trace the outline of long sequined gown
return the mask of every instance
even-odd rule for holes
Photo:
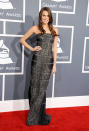
[[[40,33],[36,35],[37,41],[37,46],[41,46],[42,49],[39,51],[34,51],[32,58],[31,69],[31,76],[29,92],[29,98],[30,112],[29,110],[28,115],[26,123],[30,124],[28,125],[33,125],[38,124],[42,117],[46,114],[45,110],[46,106],[46,91],[49,81],[53,65],[53,56],[52,47],[54,39],[54,38],[51,34],[47,33],[43,34]]]

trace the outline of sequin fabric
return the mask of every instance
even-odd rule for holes
[[[31,69],[31,77],[29,91],[29,99],[30,111],[28,113],[27,121],[26,121],[29,125],[33,125],[38,124],[41,119],[45,114],[46,102],[46,89],[47,89],[50,77],[53,65],[53,56],[52,47],[54,39],[54,37],[50,34],[42,34],[40,33],[36,35],[37,37],[37,45],[40,46],[41,46],[42,50],[38,51],[34,51],[32,58]]]

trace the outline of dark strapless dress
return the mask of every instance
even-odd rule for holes
[[[46,91],[49,81],[53,65],[53,56],[52,47],[54,39],[54,37],[50,34],[49,33],[43,34],[40,33],[36,35],[37,41],[37,46],[41,46],[42,49],[39,51],[34,51],[32,58],[31,69],[31,77],[29,91],[29,98],[30,112],[29,110],[28,115],[26,123],[29,125],[33,125],[38,124],[40,120],[46,113],[45,108],[46,110]]]

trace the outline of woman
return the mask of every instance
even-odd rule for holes
[[[56,71],[56,64],[57,48],[58,30],[57,28],[52,25],[53,21],[52,14],[50,8],[46,7],[44,7],[40,10],[39,14],[38,25],[32,26],[25,35],[21,38],[20,42],[26,47],[30,50],[34,52],[32,57],[31,70],[31,76],[29,92],[29,98],[30,110],[28,114],[28,117],[26,123],[28,125],[47,125],[49,124],[51,120],[51,116],[46,114],[45,108],[46,104],[46,91],[51,73],[54,74]],[[37,45],[35,47],[31,47],[26,41],[27,38],[33,34],[36,34],[37,41]]]

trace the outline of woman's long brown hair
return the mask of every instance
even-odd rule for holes
[[[60,35],[56,34],[55,30],[53,28],[53,19],[51,11],[49,7],[45,7],[41,8],[41,9],[39,13],[38,26],[38,27],[42,34],[43,32],[43,34],[47,32],[43,29],[42,24],[42,19],[41,21],[43,11],[47,11],[48,12],[49,20],[48,24],[49,28],[50,31],[53,36],[58,36]]]

